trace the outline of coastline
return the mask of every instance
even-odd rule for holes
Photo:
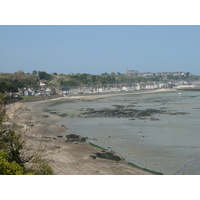
[[[150,91],[146,90],[129,92],[122,92],[112,93],[108,93],[89,95],[84,95],[74,96],[68,97],[66,98],[79,99],[92,99],[105,98],[115,96],[131,95],[130,94],[132,95],[137,94],[135,95],[142,94],[149,94],[153,93],[168,92],[174,92],[178,90],[174,89],[158,89],[156,90],[148,90]],[[60,99],[59,97],[58,99]]]
[[[53,99],[41,101],[31,102],[24,103],[25,110],[20,117],[22,123],[26,123],[26,119],[31,116],[32,120],[36,122],[32,128],[26,132],[27,142],[26,149],[29,151],[37,151],[48,160],[54,171],[55,175],[143,175],[154,174],[146,169],[141,169],[133,164],[125,161],[117,161],[100,158],[93,159],[90,155],[103,151],[99,148],[91,145],[87,142],[82,143],[78,142],[66,142],[66,138],[61,135],[64,133],[71,134],[72,132],[64,127],[58,124],[60,117],[51,115],[52,116],[43,117],[49,113],[41,111],[41,104],[47,102],[66,98],[85,99],[89,99],[104,98],[109,97],[115,95],[138,94],[143,94],[159,92],[166,92],[177,91],[170,89],[171,90],[164,89],[160,90],[146,91],[127,93],[108,94],[96,95],[77,96],[67,97],[61,97]]]
[[[115,96],[131,95],[146,94],[156,93],[167,92],[175,92],[179,90],[175,89],[157,89],[155,90],[145,90],[135,91],[129,92],[131,91],[125,92],[119,92],[103,93],[87,94],[77,95],[65,96],[61,96],[53,98],[48,98],[44,100],[37,99],[39,100],[32,99],[21,101],[24,103],[30,102],[28,103],[37,102],[45,102],[58,100],[63,99],[92,99],[105,98]]]

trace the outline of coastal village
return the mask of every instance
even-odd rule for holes
[[[79,95],[84,94],[88,94],[109,93],[124,92],[133,91],[148,90],[165,89],[169,89],[176,88],[184,86],[193,87],[200,85],[200,81],[194,81],[176,80],[168,82],[164,81],[169,75],[174,77],[179,76],[183,76],[192,77],[191,73],[187,72],[188,73],[182,72],[162,72],[153,73],[149,72],[145,73],[141,73],[137,70],[130,70],[126,69],[126,76],[129,77],[146,77],[159,76],[163,76],[163,82],[161,81],[138,82],[131,83],[109,84],[95,85],[75,86],[48,86],[45,82],[45,80],[40,80],[40,86],[38,90],[31,88],[25,89],[27,88],[20,88],[19,87],[18,92],[14,93],[14,97],[25,96],[50,96],[56,94],[63,96]]]
[[[170,83],[169,84],[152,82],[146,83],[137,83],[117,84],[113,84],[97,86],[85,86],[59,87],[52,87],[46,86],[42,81],[40,84],[40,89],[36,90],[32,89],[34,88],[28,88],[30,89],[22,88],[24,89],[19,88],[19,92],[15,93],[14,92],[15,97],[20,96],[48,96],[56,94],[65,96],[69,95],[86,94],[109,93],[114,92],[130,91],[149,90],[151,90],[165,88],[172,88],[174,84]],[[188,83],[181,82],[176,84],[178,85],[176,86],[186,84]]]

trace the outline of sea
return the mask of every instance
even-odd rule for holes
[[[55,112],[62,115],[58,123],[62,126],[65,125],[71,132],[88,138],[89,142],[97,145],[114,152],[121,156],[128,162],[134,163],[140,167],[168,175],[196,175],[200,174],[200,91],[175,91],[171,92],[164,92],[143,94],[137,93],[122,95],[115,95],[104,98],[100,98],[91,100],[82,99],[82,100],[68,98],[44,104],[46,110]],[[133,118],[117,117],[80,117],[79,113],[89,109],[99,110],[116,108],[116,105],[131,109],[143,110],[148,109],[155,109],[165,111],[164,113],[155,113],[150,117]]]

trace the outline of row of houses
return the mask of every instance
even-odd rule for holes
[[[119,84],[115,84],[96,86],[88,86],[70,87],[61,87],[61,89],[63,93],[64,96],[68,95],[79,94],[99,93],[115,92],[126,91],[130,91],[147,90],[151,90],[158,89],[166,87],[168,87],[169,86],[163,83],[156,83],[152,82],[150,83],[137,83]]]
[[[49,96],[55,94],[63,95],[63,96],[80,94],[101,93],[115,92],[128,91],[150,90],[152,90],[164,88],[171,88],[176,87],[180,85],[193,85],[194,83],[192,82],[189,83],[184,81],[175,81],[166,83],[161,82],[157,82],[137,83],[117,84],[109,84],[94,86],[87,86],[67,87],[55,87],[41,86],[41,88],[37,90],[35,90],[32,88],[27,89],[23,88],[24,89],[19,89],[19,92],[14,95],[18,96]],[[196,80],[195,84],[197,84]]]

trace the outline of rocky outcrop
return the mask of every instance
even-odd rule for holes
[[[66,142],[86,142],[86,138],[79,135],[73,134],[68,134],[70,135],[66,135]]]
[[[123,160],[122,159],[121,157],[112,152],[107,151],[103,150],[103,151],[96,153],[95,153],[89,156],[92,157],[94,159],[98,158],[96,157],[100,158],[112,160],[119,161]]]

